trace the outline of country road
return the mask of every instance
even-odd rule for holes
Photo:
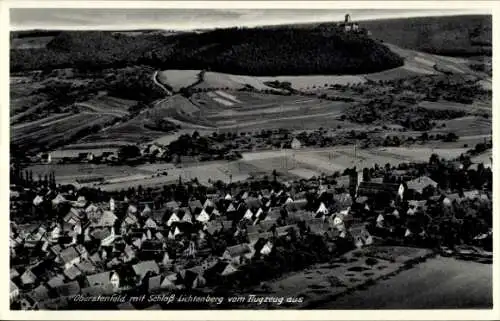
[[[162,84],[158,81],[157,77],[158,73],[158,71],[155,71],[152,78],[153,78],[153,82],[158,86],[169,96],[173,95],[173,93],[169,90]]]

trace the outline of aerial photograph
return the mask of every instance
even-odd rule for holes
[[[10,310],[260,310],[493,309],[492,80],[492,12],[475,9],[300,9],[60,8],[10,8],[10,152],[9,269]]]

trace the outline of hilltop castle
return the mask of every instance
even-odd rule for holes
[[[321,24],[319,27],[325,30],[334,30],[339,31],[344,33],[348,33],[363,34],[368,36],[372,35],[370,34],[372,33],[365,28],[361,28],[357,22],[352,22],[350,14],[346,14],[343,22],[337,23],[333,25],[329,23]]]

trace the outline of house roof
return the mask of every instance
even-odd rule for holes
[[[422,176],[412,180],[406,182],[408,189],[411,189],[420,192],[422,192],[424,188],[430,185],[436,188],[438,184],[433,180],[427,176]]]
[[[91,222],[91,226],[113,226],[117,218],[112,211],[104,211],[100,217],[98,217],[94,218]]]
[[[150,261],[144,261],[136,264],[132,267],[136,275],[140,277],[140,279],[143,279],[147,272],[153,272],[154,274],[158,274],[159,272],[159,268],[158,264],[154,261],[152,260],[148,260]]]
[[[10,283],[10,291],[11,293],[15,291],[18,291],[19,289],[17,285],[11,280]]]
[[[148,287],[149,291],[157,289],[160,289],[161,287],[162,276],[160,275],[156,275],[151,277],[148,279]]]
[[[10,279],[12,279],[18,277],[20,275],[18,271],[16,269],[12,268],[10,270]]]
[[[40,302],[49,299],[49,290],[43,285],[41,285],[39,286],[27,294],[30,298],[36,302]]]
[[[82,261],[75,265],[83,274],[90,274],[95,273],[97,269],[96,268],[90,261],[84,260],[86,261]]]
[[[396,195],[399,189],[400,185],[401,184],[384,183],[366,182],[362,182],[359,184],[358,191],[358,195],[363,196],[371,195],[375,195],[381,193],[388,193],[394,195]]]
[[[112,234],[111,229],[112,228],[100,228],[98,229],[94,229],[91,233],[91,234],[95,239],[99,240],[103,240],[108,237]]]
[[[57,286],[55,289],[59,296],[64,297],[72,296],[78,294],[80,291],[80,287],[78,282],[77,281],[74,281],[67,283]]]
[[[263,205],[261,200],[257,198],[253,197],[250,197],[245,200],[245,203],[249,209],[257,209],[261,207]]]
[[[64,282],[64,276],[60,274],[58,274],[50,279],[47,283],[51,288],[55,288],[63,284]]]
[[[265,231],[267,231],[273,227],[276,223],[276,219],[273,219],[269,220],[264,220],[260,222],[259,221],[259,226]]]
[[[77,258],[81,255],[76,251],[75,247],[71,246],[61,251],[60,256],[63,261],[63,262],[68,263]]]
[[[227,253],[232,257],[235,257],[243,255],[251,252],[251,250],[248,245],[249,244],[240,244],[238,245],[237,245],[226,248]]]
[[[169,202],[165,205],[168,209],[169,208],[173,210],[177,209],[178,207],[179,209],[179,204],[175,201],[174,200]]]
[[[203,205],[202,204],[199,200],[194,200],[196,201],[192,201],[188,202],[188,206],[191,212],[193,212],[197,209],[203,209]]]
[[[70,280],[73,280],[82,274],[80,270],[75,266],[72,266],[68,269],[67,269],[63,272],[66,277]]]
[[[105,285],[110,283],[111,273],[110,271],[107,271],[99,273],[90,275],[89,274],[86,278],[89,285],[90,286],[98,286]]]

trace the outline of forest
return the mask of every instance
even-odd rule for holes
[[[364,35],[342,33],[334,31],[328,33],[318,30],[296,29],[288,27],[282,27],[271,30],[263,28],[240,28],[218,29],[200,34],[194,33],[186,33],[168,37],[157,34],[153,35],[144,34],[133,36],[101,31],[69,31],[61,32],[50,41],[45,48],[11,50],[11,72],[33,70],[48,70],[64,68],[75,68],[81,71],[101,70],[108,68],[121,68],[141,64],[160,69],[199,69],[238,74],[261,75],[340,74],[355,74],[375,72],[397,67],[403,65],[403,59],[382,44]]]

